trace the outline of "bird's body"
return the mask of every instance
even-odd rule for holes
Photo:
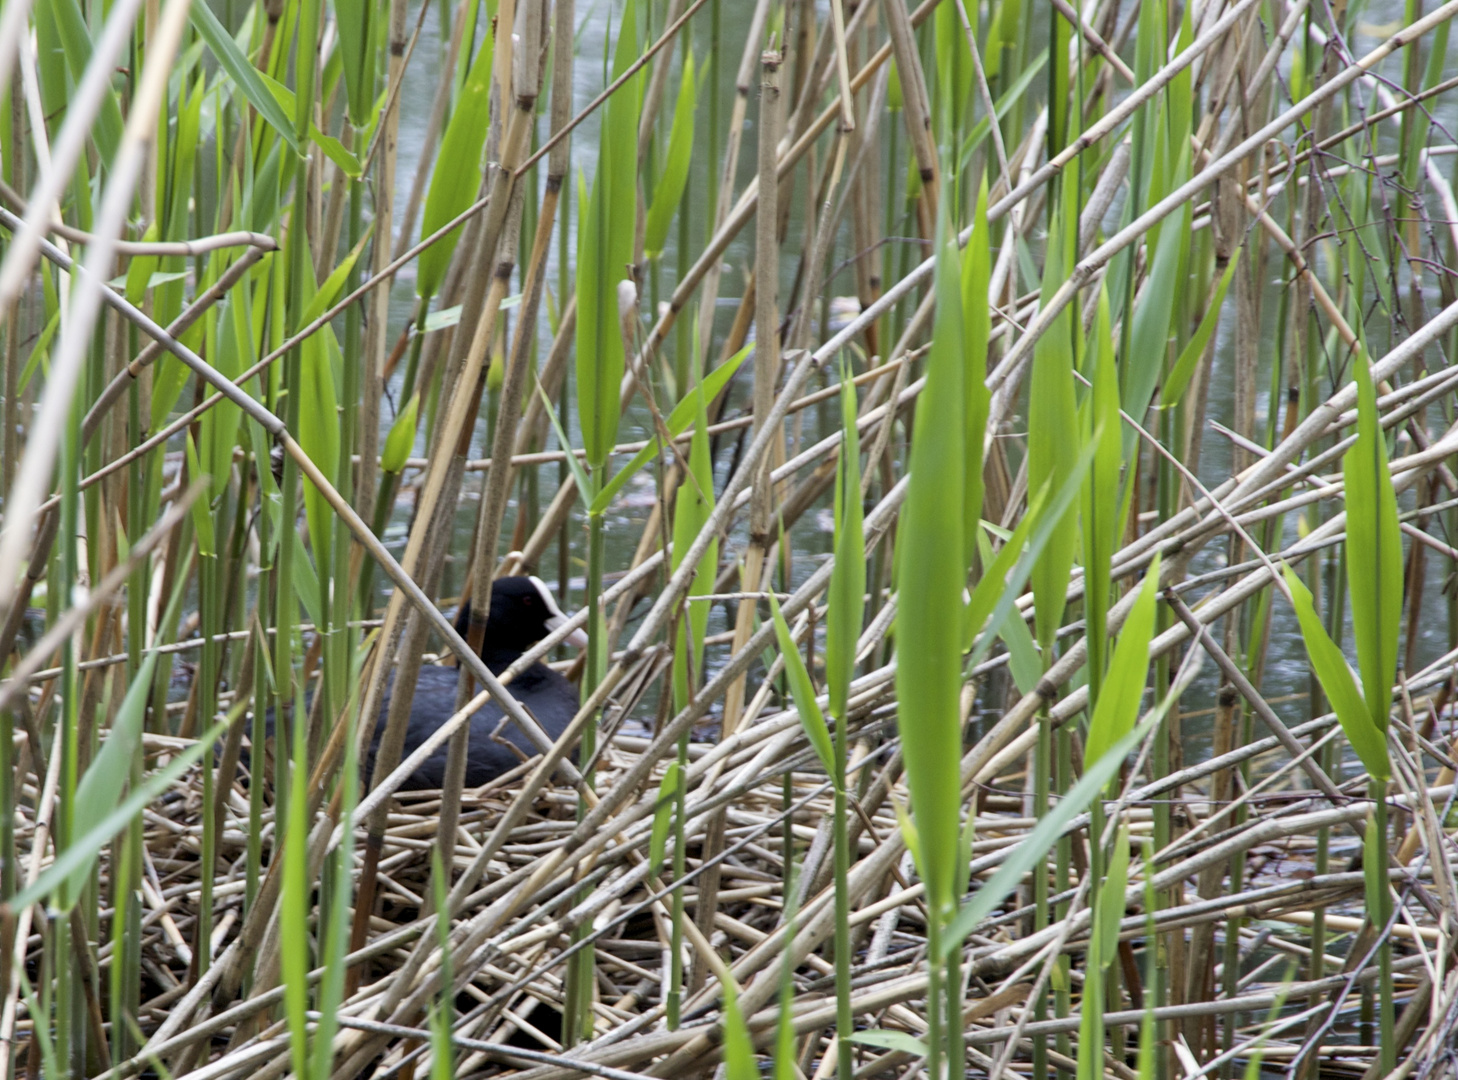
[[[472,714],[464,784],[468,787],[477,787],[507,772],[539,751],[493,701]],[[507,688],[532,714],[553,741],[562,734],[579,707],[578,689],[553,670],[538,661],[514,678]],[[424,665],[420,670],[413,696],[401,760],[410,755],[455,713],[460,669]],[[444,785],[450,740],[438,747],[401,786],[406,789],[440,788]],[[384,731],[395,680],[391,673],[366,763],[366,776],[373,770],[374,760]],[[498,676],[511,662],[496,664],[488,660],[488,665]]]
[[[544,583],[534,577],[505,577],[493,583],[490,611],[484,630],[480,655],[490,670],[499,676],[530,647],[567,620]],[[470,717],[465,786],[474,788],[497,778],[539,752],[537,746],[503,712],[493,700]],[[578,689],[559,673],[537,660],[509,682],[508,691],[533,715],[550,739],[558,739],[579,708]],[[461,669],[423,665],[418,671],[400,760],[404,760],[455,714]],[[403,789],[426,789],[443,787],[451,742],[446,740],[402,783]],[[370,779],[387,722],[398,675],[390,673],[365,761],[364,778]],[[457,631],[467,638],[471,605],[466,604],[457,618]],[[587,640],[579,630],[566,640],[581,645]],[[268,717],[269,733],[274,729],[271,711]]]

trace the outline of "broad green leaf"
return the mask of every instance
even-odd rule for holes
[[[76,788],[73,805],[73,832],[84,836],[102,823],[117,806],[130,773],[135,750],[140,740],[146,704],[156,663],[156,651],[148,651],[134,675],[112,723],[112,728]],[[65,894],[69,903],[73,903],[80,897],[91,868],[89,861],[79,866],[67,881]]]
[[[986,364],[991,325],[989,298],[991,260],[989,227],[987,219],[988,188],[985,174],[980,185],[973,221],[973,232],[962,257],[961,279],[966,363],[964,379],[967,401],[966,407],[964,533],[967,567],[972,565],[984,497],[983,453],[991,396],[986,384]]]
[[[1396,497],[1388,467],[1387,452],[1364,348],[1359,350],[1353,362],[1358,390],[1358,437],[1342,459],[1346,501],[1347,575],[1357,656],[1368,714],[1379,732],[1386,732],[1396,669],[1403,600],[1403,560]]]
[[[666,842],[671,823],[675,797],[680,783],[680,766],[676,759],[669,763],[658,789],[650,841],[650,875],[656,876],[661,870],[665,856]]]
[[[1048,851],[1070,822],[1101,794],[1107,783],[1113,779],[1127,754],[1156,726],[1172,702],[1166,701],[1089,768],[1079,780],[1037,824],[1021,843],[1011,851],[1008,857],[989,880],[963,905],[943,935],[942,946],[944,957],[960,946],[961,942],[1017,888],[1023,877]]]
[[[1081,516],[1084,566],[1084,603],[1088,649],[1090,702],[1097,702],[1108,657],[1107,617],[1110,601],[1112,559],[1121,530],[1121,510],[1119,494],[1122,446],[1118,380],[1112,335],[1112,322],[1107,290],[1100,291],[1095,340],[1091,362],[1092,391],[1086,397],[1082,407],[1084,440],[1096,446],[1095,457],[1083,491]]]
[[[343,65],[349,121],[356,128],[363,128],[370,122],[374,101],[376,43],[373,38],[377,30],[373,20],[376,5],[369,0],[334,0],[339,47],[336,51]]]
[[[340,418],[333,359],[338,350],[332,329],[326,326],[305,341],[301,347],[301,365],[299,445],[326,477],[336,476],[340,449]],[[312,545],[317,557],[322,561],[330,550],[334,511],[322,494],[311,481],[304,484],[305,505]]]
[[[589,513],[605,512],[612,500],[634,474],[657,455],[662,444],[660,435],[656,435],[601,488],[590,504]],[[745,347],[706,376],[702,382],[705,404],[715,398],[753,350],[752,344]],[[665,419],[665,425],[670,434],[676,437],[686,429],[694,418],[697,406],[695,389],[690,389]]]
[[[970,649],[978,633],[982,631],[999,600],[1010,588],[1007,578],[1023,552],[1030,534],[1039,518],[1046,489],[1031,495],[1026,510],[1012,534],[1004,539],[1004,544],[993,559],[984,556],[982,575],[964,611],[964,650]]]
[[[940,221],[934,270],[936,307],[924,388],[916,411],[909,462],[909,485],[897,540],[899,594],[895,628],[900,731],[907,779],[922,858],[918,865],[935,919],[950,907],[957,859],[960,813],[962,598],[966,582],[963,530],[965,406],[962,310],[957,252]]]
[[[60,308],[56,307],[50,313],[44,328],[32,347],[18,381],[19,389],[23,394],[37,369],[41,369],[48,373],[49,347],[59,327]]]
[[[308,130],[308,136],[324,153],[328,158],[341,168],[350,179],[359,179],[363,174],[363,166],[356,156],[336,138],[322,132],[311,120]],[[262,72],[258,73],[265,85],[286,112],[297,112],[296,98],[292,90]]]
[[[291,1053],[295,1075],[307,1076],[307,1013],[310,992],[308,974],[311,967],[310,918],[314,890],[308,867],[308,810],[307,787],[308,764],[306,724],[301,714],[294,717],[288,805],[282,853],[274,855],[283,859],[279,917],[285,1009],[290,1035]]]
[[[561,426],[556,407],[547,396],[539,380],[534,385],[543,403],[544,409],[565,457],[579,494],[586,501],[592,494],[591,479],[587,474],[572,447],[570,441]]]
[[[1365,830],[1363,836],[1363,872],[1365,901],[1367,913],[1375,918],[1375,913],[1383,910],[1383,894],[1388,886],[1386,868],[1382,866],[1382,847],[1374,815],[1369,814],[1365,824]]]
[[[299,444],[326,477],[336,475],[340,450],[340,414],[335,368],[342,369],[343,360],[332,327],[327,325],[306,339],[300,347],[301,365]],[[312,270],[305,259],[305,305],[297,326],[302,327],[322,316],[339,296],[368,239],[368,231],[316,290],[312,278]],[[323,560],[330,551],[334,514],[324,495],[309,481],[303,488],[311,542],[317,557]]]
[[[1069,104],[1071,76],[1069,52],[1073,29],[1068,19],[1050,5],[1046,10],[1049,23],[1049,48],[1051,63],[1048,103],[1049,155],[1061,152],[1070,140]]]
[[[254,108],[296,153],[302,153],[291,122],[280,103],[266,87],[263,74],[255,68],[210,9],[206,3],[196,3],[189,6],[189,17],[195,30],[206,43],[222,67]]]
[[[431,1080],[454,1080],[456,1075],[453,1044],[451,1037],[451,1023],[447,1006],[441,1002],[434,1002],[430,1007],[429,1018],[431,1053],[431,1065],[430,1072]]]
[[[1134,314],[1130,336],[1130,356],[1125,369],[1122,391],[1123,407],[1130,416],[1143,417],[1150,403],[1155,389],[1163,374],[1177,288],[1180,284],[1181,253],[1188,234],[1191,211],[1187,206],[1180,214],[1166,219],[1154,244],[1147,284]],[[1180,176],[1189,172],[1189,154],[1187,145],[1179,160]],[[1126,457],[1132,448],[1135,433],[1131,427],[1124,434],[1124,446]]]
[[[309,618],[317,625],[322,622],[322,606],[319,582],[313,563],[304,547],[301,535],[297,529],[287,529],[286,536],[291,537],[294,548],[294,589]]]
[[[968,667],[975,667],[982,659],[1001,630],[1026,582],[1070,506],[1076,501],[1093,456],[1094,447],[1090,444],[1081,451],[1073,469],[1050,500],[1047,485],[1029,500],[1029,514],[1036,518],[1027,549],[1017,561],[1003,588],[981,582],[973,594],[974,605],[985,588],[992,594],[993,610],[986,627],[976,640],[968,661]]]
[[[73,840],[33,882],[8,901],[9,910],[17,911],[47,898],[75,875],[88,873],[101,848],[107,843],[211,749],[230,721],[224,720],[215,725],[198,741],[180,752],[164,768],[149,776],[99,822]]]
[[[1068,474],[1079,451],[1079,430],[1073,380],[1077,325],[1072,309],[1065,307],[1034,346],[1029,396],[1027,470],[1028,490],[1036,491],[1045,483],[1058,486]],[[1032,573],[1036,637],[1046,659],[1051,657],[1057,629],[1061,625],[1078,537],[1076,509],[1070,509]],[[1076,236],[1078,171],[1074,166],[1061,177],[1060,184],[1065,196],[1050,229],[1043,279],[1042,303],[1046,304],[1069,273]]]
[[[835,781],[834,752],[823,714],[818,705],[814,688],[797,644],[772,592],[768,596],[781,656],[784,661],[786,675],[800,720],[810,742],[828,775]]]
[[[1043,673],[1044,664],[1026,621],[1021,617],[1012,617],[1003,620],[999,634],[1007,647],[1010,667],[1018,692],[1025,695],[1035,689]]]
[[[999,121],[1003,120],[1031,86],[1046,64],[1048,53],[1044,48],[1029,64],[1013,83],[996,101],[994,111]],[[961,159],[965,164],[991,132],[987,117],[983,116],[972,127],[962,144]],[[992,78],[990,66],[987,75]]]
[[[307,303],[300,321],[300,326],[305,325],[317,319],[334,304],[343,290],[353,269],[368,242],[373,226],[365,230],[356,244],[345,257],[330,273]]]
[[[906,1032],[890,1029],[870,1029],[853,1033],[848,1040],[853,1043],[912,1054],[921,1057],[926,1057],[929,1052],[927,1045],[921,1040]]]
[[[1373,724],[1366,702],[1358,688],[1341,650],[1330,637],[1315,610],[1309,590],[1289,566],[1284,566],[1284,573],[1312,667],[1335,711],[1348,740],[1373,779],[1386,783],[1390,776],[1390,766],[1385,734]]]
[[[897,817],[898,827],[907,850],[911,854],[914,864],[918,866],[922,865],[922,856],[920,838],[916,826],[907,808],[893,792],[892,796],[893,806]]]
[[[641,71],[614,93],[604,106],[596,173],[590,195],[581,201],[582,217],[578,234],[576,352],[576,389],[579,420],[588,462],[594,472],[603,469],[615,440],[620,416],[619,394],[626,361],[618,305],[618,283],[626,277],[634,255],[637,203],[637,140]],[[621,15],[612,76],[624,75],[638,55],[635,0],[628,0]]]
[[[405,406],[395,418],[386,439],[381,461],[381,468],[387,473],[398,473],[404,468],[415,442],[420,398],[420,394],[418,390],[410,397]]]
[[[644,243],[645,255],[650,259],[658,257],[662,252],[674,214],[680,203],[687,183],[693,148],[696,100],[696,86],[694,57],[691,51],[684,58],[680,89],[675,108],[664,165],[653,192],[653,199],[645,220]]]
[[[732,979],[723,986],[724,1007],[723,1012],[725,1080],[761,1080],[758,1066],[755,1060],[752,1040],[737,1002],[737,992]]]
[[[1091,945],[1096,942],[1097,950],[1096,963],[1091,954],[1090,969],[1103,973],[1109,969],[1117,952],[1121,924],[1125,911],[1125,902],[1130,854],[1128,828],[1126,823],[1118,829],[1114,843],[1113,853],[1103,881],[1099,887]]]
[[[945,130],[957,135],[970,105],[973,70],[973,61],[968,50],[967,39],[960,22],[960,16],[953,4],[938,5],[934,20],[935,59],[936,63],[938,120],[946,124]],[[940,114],[945,111],[949,114],[943,118]]]
[[[713,465],[707,430],[707,403],[709,395],[701,385],[691,392],[696,408],[697,420],[690,447],[689,470],[679,487],[674,501],[672,569],[676,570],[708,521],[714,507]],[[689,706],[692,696],[690,673],[701,684],[703,680],[704,641],[707,633],[710,604],[694,600],[712,593],[718,565],[719,544],[716,537],[710,543],[701,557],[689,586],[687,612],[680,620],[673,659],[672,680],[675,708],[680,710]]]
[[[856,650],[863,620],[866,585],[865,548],[856,395],[848,367],[843,367],[841,374],[841,403],[842,443],[836,474],[834,499],[835,557],[829,589],[826,622],[826,674],[830,713],[840,721],[846,721],[849,690],[854,670]]]
[[[489,125],[491,78],[494,53],[494,37],[488,32],[472,64],[442,140],[436,166],[422,211],[421,236],[429,237],[467,209],[475,199],[482,183],[481,158]],[[438,289],[460,238],[460,227],[421,253],[417,269],[417,294],[428,301]]]
[[[200,496],[193,501],[190,509],[197,541],[199,554],[205,557],[213,556],[215,552],[213,522],[208,498]],[[191,430],[186,432],[185,447],[185,455],[190,477],[195,481],[201,479],[211,484],[212,478],[202,472]]]
[[[1125,907],[1129,853],[1127,826],[1121,826],[1116,837],[1113,855],[1105,878],[1098,888],[1091,928],[1083,1002],[1080,1011],[1080,1030],[1076,1074],[1079,1080],[1102,1080],[1105,1033],[1103,1019],[1105,1008],[1105,975],[1117,951],[1120,926]]]
[[[1084,756],[1085,771],[1119,743],[1136,722],[1149,666],[1148,648],[1153,633],[1156,598],[1159,585],[1160,561],[1158,555],[1147,571],[1139,594],[1122,627],[1099,698],[1091,718]]]
[[[1172,151],[1188,153],[1193,117],[1193,65],[1187,65],[1171,79],[1167,93],[1169,120],[1166,130]],[[1180,27],[1176,43],[1176,55],[1185,52],[1193,42],[1192,8],[1187,3],[1182,10]],[[1181,177],[1181,181],[1187,175],[1187,171]],[[1182,230],[1186,238],[1189,232]]]
[[[91,61],[93,50],[91,36],[81,7],[77,0],[48,0],[43,6],[48,7],[52,13],[55,28],[63,45],[67,65],[75,82],[79,84]],[[102,93],[91,129],[103,164],[110,166],[123,135],[124,123],[116,92],[112,86],[108,86]]]
[[[1212,300],[1195,333],[1189,340],[1173,367],[1160,392],[1160,406],[1168,409],[1179,403],[1216,328],[1226,294],[1240,261],[1242,248],[1236,250],[1218,284]]]
[[[131,259],[125,279],[125,294],[129,302],[135,305],[140,304],[147,289],[163,282],[154,281],[160,257],[153,255],[141,255]],[[158,223],[154,218],[148,225],[141,240],[148,243],[157,241],[160,235]]]

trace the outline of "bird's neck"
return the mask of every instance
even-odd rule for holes
[[[488,647],[482,650],[482,657],[489,669],[498,676],[504,671],[522,655],[521,651],[513,649],[492,648]]]

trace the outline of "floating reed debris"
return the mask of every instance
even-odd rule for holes
[[[1458,663],[1458,222],[1454,2],[1311,3],[1306,0],[475,0],[7,1],[0,16],[0,1078],[682,1077],[794,1078],[1437,1078],[1456,1074],[1454,665]]]

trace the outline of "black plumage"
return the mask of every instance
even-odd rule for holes
[[[480,654],[489,669],[497,676],[567,619],[543,582],[534,577],[505,577],[495,581]],[[471,716],[465,786],[475,787],[501,776],[538,752],[533,742],[491,701]],[[579,707],[578,689],[557,672],[538,660],[512,679],[507,688],[555,741],[566,728]],[[455,713],[461,669],[423,665],[414,690],[401,761],[417,749]],[[402,784],[403,789],[440,788],[444,782],[449,751],[447,739]],[[397,673],[390,673],[364,766],[364,778],[370,777],[387,721]],[[456,618],[457,631],[467,637],[470,607],[467,603]],[[582,646],[585,636],[578,630],[567,639]]]

